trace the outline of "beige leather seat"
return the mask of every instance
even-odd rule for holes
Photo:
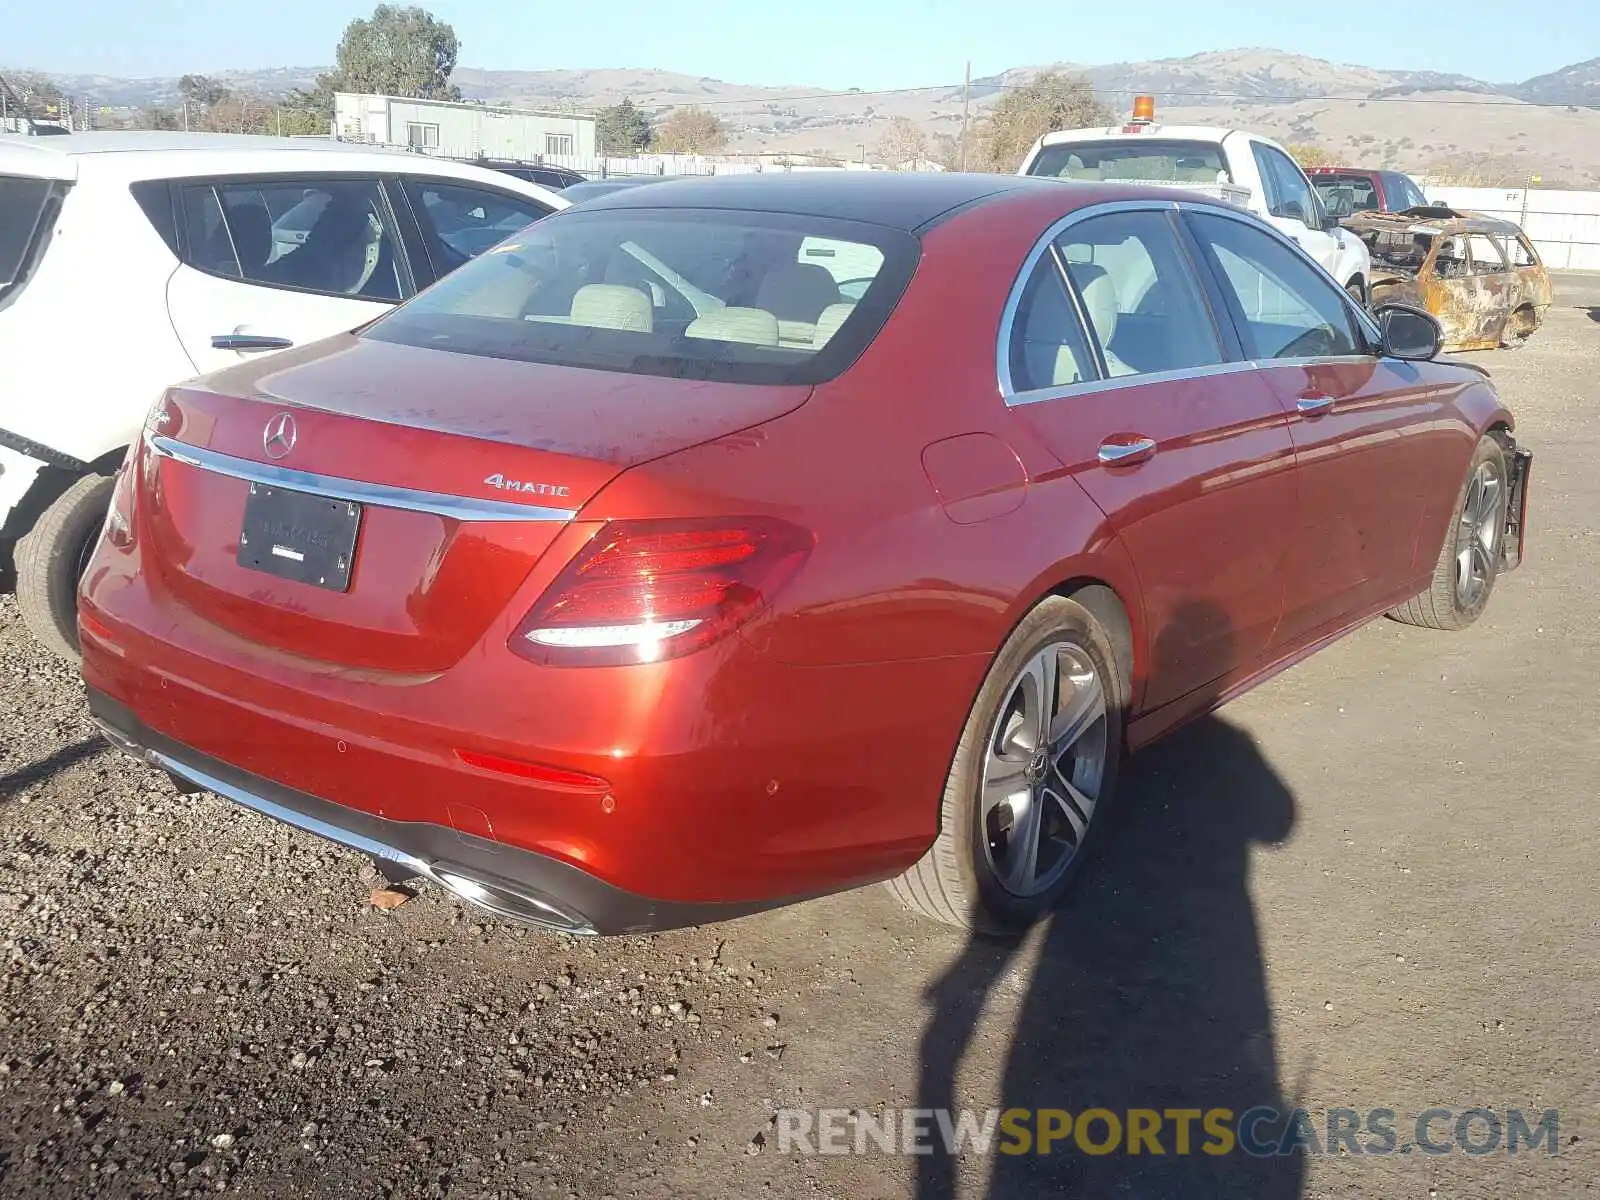
[[[653,310],[650,299],[641,291],[631,286],[606,284],[592,284],[581,286],[574,295],[570,310],[571,323],[590,327],[648,333],[653,332]]]
[[[685,330],[686,337],[752,345],[777,347],[780,339],[779,323],[772,313],[758,308],[729,306],[696,318]]]
[[[1115,377],[1137,374],[1136,370],[1121,360],[1109,347],[1116,331],[1119,317],[1119,298],[1115,284],[1105,269],[1092,263],[1069,263],[1069,272],[1082,298],[1088,317],[1101,346],[1109,375]]]
[[[824,347],[842,325],[852,314],[856,306],[853,302],[839,302],[825,307],[817,318],[811,344],[816,348]]]

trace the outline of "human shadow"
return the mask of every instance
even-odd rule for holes
[[[78,763],[97,756],[110,749],[109,743],[99,737],[92,737],[68,745],[37,761],[0,777],[0,798],[4,798],[42,781]]]
[[[988,1108],[991,1100],[971,1101],[957,1089],[958,1071],[978,1081],[988,1074],[978,1056],[998,1036],[1006,1047],[996,1106],[1006,1109],[1108,1110],[1124,1123],[1123,1140],[1107,1153],[1088,1153],[1072,1138],[1056,1142],[1050,1152],[1003,1153],[1004,1127],[985,1158],[952,1158],[934,1137],[935,1153],[918,1161],[916,1200],[946,1200],[958,1193],[1001,1200],[1133,1194],[1143,1199],[1238,1196],[1258,1200],[1289,1200],[1302,1194],[1304,1156],[1209,1152],[1201,1116],[1170,1118],[1168,1110],[1230,1110],[1234,1119],[1261,1105],[1283,1114],[1294,1107],[1280,1082],[1260,942],[1248,886],[1251,846],[1286,840],[1296,820],[1293,796],[1242,729],[1209,715],[1128,760],[1086,868],[1042,935],[1019,943],[974,937],[928,993],[931,1017],[923,1035],[919,1107],[930,1109]],[[1125,1126],[1133,1108],[1162,1113],[1155,1155],[1147,1141],[1131,1154]],[[1001,983],[1026,989],[1009,1041],[980,1025],[1004,1019],[1005,1004],[989,1004]],[[1170,629],[1214,627],[1221,612],[1208,604],[1179,614]],[[1157,638],[1154,671],[1182,655],[1184,637]],[[1253,1129],[1253,1145],[1278,1142],[1283,1122],[1265,1121]],[[1099,1117],[1090,1130],[1093,1146],[1106,1145],[1110,1127]],[[1176,1130],[1188,1123],[1189,1151],[1184,1153]],[[1037,1131],[1037,1114],[1023,1124]]]

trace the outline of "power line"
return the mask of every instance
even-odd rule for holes
[[[1435,105],[1599,110],[1593,105],[1578,105],[1549,101],[1523,101],[1508,97],[1500,99],[1432,98],[1398,95],[1384,96],[1332,95],[1270,95],[1215,91],[1178,91],[1126,89],[1108,89],[1101,93],[1114,96],[1152,94],[1159,99],[1228,100],[1259,104],[1324,103]],[[955,83],[879,89],[856,89],[677,103],[663,101],[649,106],[655,108],[695,107],[706,108],[778,104],[822,100],[848,100],[860,97],[876,97],[950,91],[952,102],[964,90],[964,82]],[[973,92],[1024,90],[1029,84],[1001,84],[973,80]]]

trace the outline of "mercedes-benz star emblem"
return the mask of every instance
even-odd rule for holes
[[[293,450],[297,437],[297,428],[294,418],[289,413],[280,413],[269,421],[264,431],[263,438],[264,451],[269,458],[281,459]]]

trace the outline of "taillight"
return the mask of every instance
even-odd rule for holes
[[[710,644],[748,620],[796,571],[815,544],[811,533],[769,517],[698,520],[620,521],[605,525],[555,580],[521,624],[510,642],[513,652],[539,663],[593,665],[651,662],[681,656]]]
[[[134,486],[140,443],[136,440],[126,454],[116,476],[103,530],[104,540],[117,549],[127,550],[134,543]]]

